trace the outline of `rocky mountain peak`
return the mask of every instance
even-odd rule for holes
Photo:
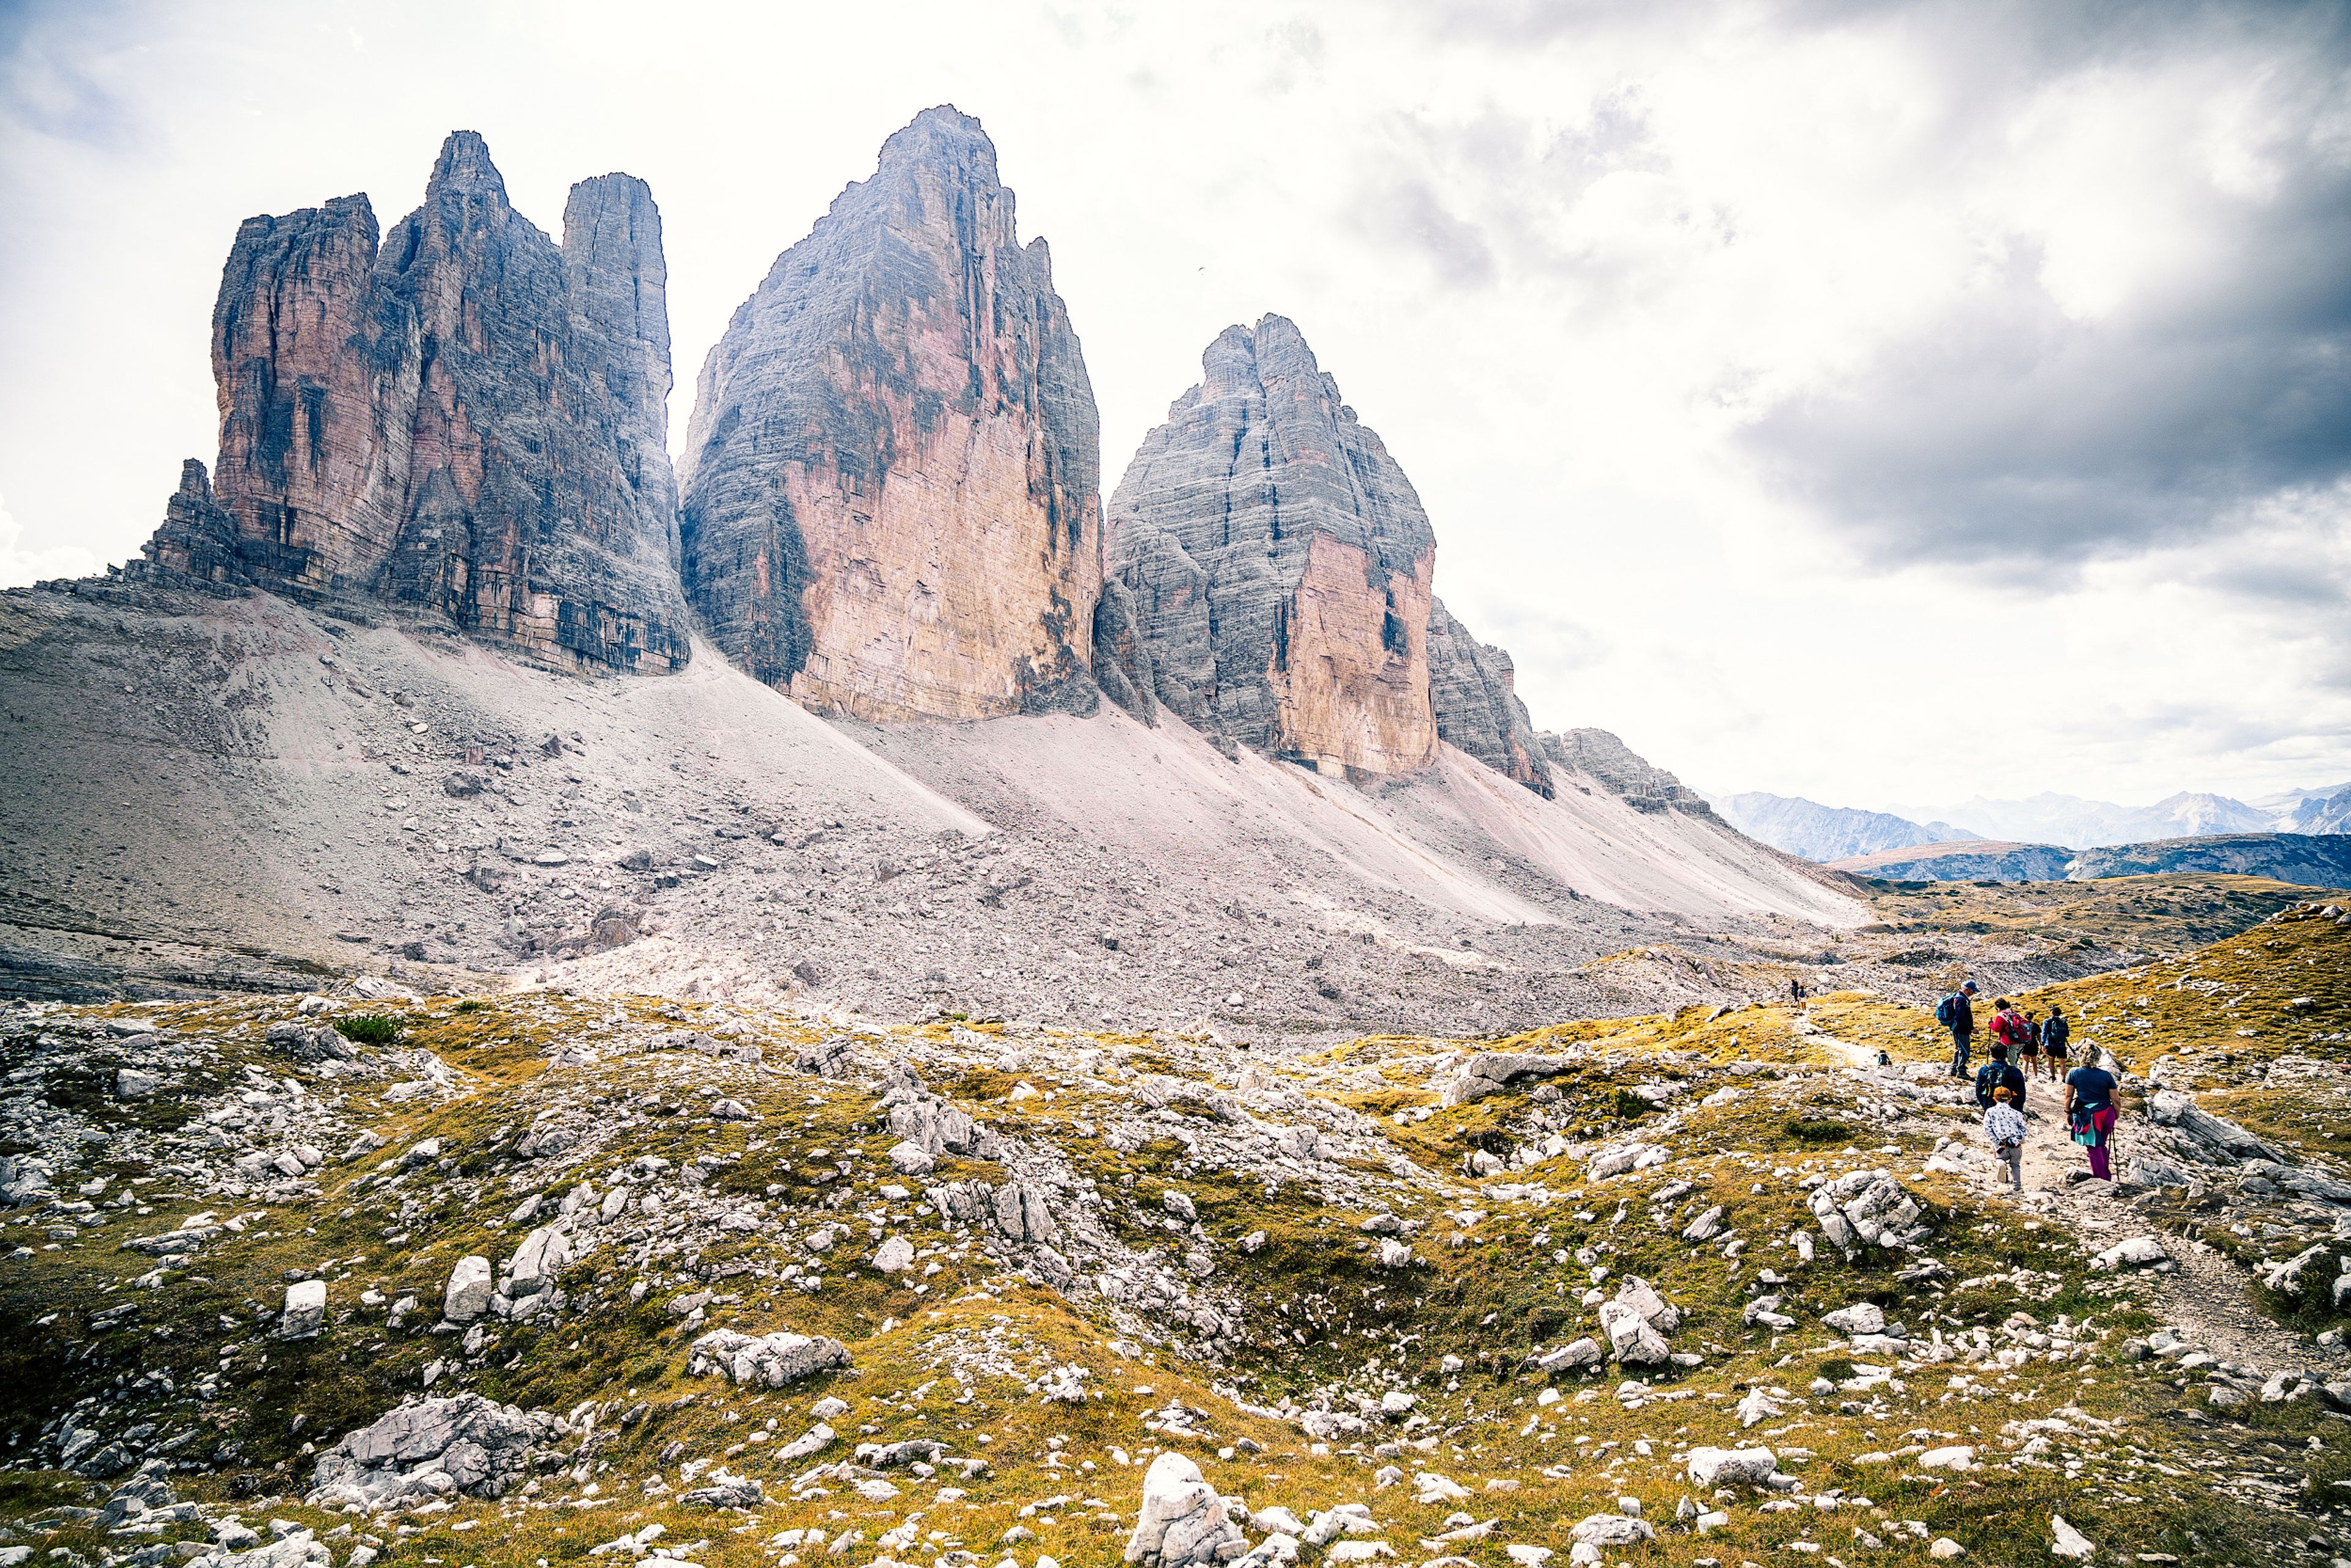
[[[475,195],[506,205],[507,198],[502,174],[496,166],[485,139],[476,131],[462,130],[452,131],[444,141],[427,183],[427,200],[451,193]]]
[[[1320,768],[1377,775],[1421,768],[1446,739],[1541,793],[1550,787],[1506,654],[1479,644],[1432,599],[1436,536],[1416,490],[1375,434],[1359,420],[1292,320],[1270,313],[1251,327],[1229,326],[1203,352],[1202,381],[1170,407],[1168,421],[1146,437],[1109,503],[1109,561],[1134,627],[1134,653],[1104,686],[1146,693],[1198,728]]]
[[[872,718],[962,717],[1094,707],[1091,635],[1102,581],[1097,413],[1081,350],[1040,240],[1019,244],[1012,193],[998,182],[995,150],[977,121],[945,107],[926,111],[886,142],[873,177],[846,188],[809,235],[781,254],[705,362],[687,438],[679,542],[685,590],[732,660],[808,704]]]
[[[444,142],[421,205],[379,243],[375,217],[363,194],[242,225],[225,269],[213,336],[222,434],[214,499],[233,525],[235,574],[299,596],[362,597],[401,604],[559,668],[664,671],[683,664],[691,653],[674,564],[674,489],[665,452],[664,402],[670,379],[658,214],[641,181],[610,175],[575,190],[576,254],[569,254],[515,211],[481,136],[459,131]],[[212,522],[184,483],[149,560],[172,570]]]

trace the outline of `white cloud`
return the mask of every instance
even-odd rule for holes
[[[70,545],[33,550],[23,547],[22,528],[7,507],[5,497],[0,495],[0,588],[25,586],[41,580],[92,575],[102,568],[100,560],[89,551]]]

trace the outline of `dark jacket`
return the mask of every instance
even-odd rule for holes
[[[1978,1070],[1974,1082],[1975,1096],[1980,1107],[1987,1108],[1993,1103],[1994,1092],[2001,1086],[2012,1091],[2015,1107],[2022,1112],[2025,1108],[2026,1077],[2014,1064],[1994,1061],[1987,1063]]]
[[[1949,1027],[1955,1035],[1971,1035],[1974,1030],[1974,1018],[1970,1001],[1965,992],[1956,992],[1947,998],[1951,1007],[1951,1020]]]

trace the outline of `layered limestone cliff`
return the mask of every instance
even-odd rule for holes
[[[1019,242],[1013,194],[998,180],[995,149],[976,120],[942,107],[925,111],[884,143],[874,177],[847,188],[807,237],[785,252],[734,318],[702,370],[684,458],[681,555],[685,590],[732,660],[810,705],[879,720],[1093,710],[1099,696],[1090,668],[1102,580],[1098,417],[1078,340],[1053,286],[1045,241]]]
[[[1514,664],[1506,651],[1482,643],[1447,611],[1442,601],[1432,599],[1428,636],[1431,699],[1439,737],[1548,799],[1554,793],[1539,737],[1526,707],[1516,695]]]
[[[1555,767],[1592,778],[1639,810],[1655,812],[1671,810],[1697,817],[1715,817],[1711,805],[1673,774],[1652,764],[1631,750],[1616,735],[1603,729],[1586,727],[1537,737],[1540,749]]]
[[[1110,502],[1110,559],[1135,600],[1134,615],[1156,698],[1197,728],[1319,768],[1384,775],[1419,768],[1433,757],[1439,735],[1430,696],[1428,632],[1436,540],[1414,489],[1374,434],[1360,423],[1291,322],[1269,315],[1252,328],[1230,327],[1203,354],[1204,380],[1171,406],[1168,422],[1147,435]]]
[[[558,667],[665,671],[691,655],[674,559],[675,488],[666,455],[664,403],[670,375],[659,217],[643,183],[615,173],[574,187],[561,248],[513,209],[480,136],[461,131],[445,141],[421,206],[381,240],[365,195],[243,225],[231,251],[214,317],[214,358],[222,434],[211,492],[233,529],[235,576],[307,595],[379,597],[446,617],[465,631]],[[186,477],[149,559],[178,570],[200,507]]]

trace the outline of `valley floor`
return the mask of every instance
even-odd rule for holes
[[[1694,1003],[1477,1040],[1395,1032],[1295,1046],[1211,1030],[1093,1030],[951,1018],[886,1027],[754,1003],[546,989],[430,997],[375,981],[319,996],[16,1007],[0,1015],[0,1244],[3,1562],[533,1564],[588,1560],[1063,1566],[1126,1560],[1369,1562],[1749,1563],[1782,1552],[1849,1565],[1937,1556],[2023,1563],[2085,1538],[2100,1561],[2279,1563],[2340,1550],[2351,1520],[2340,1258],[2351,1255],[2344,1113],[2351,1108],[2351,915],[2305,901],[2189,952],[2018,990],[2062,1005],[2127,1074],[2121,1185],[2083,1184],[2043,1083],[2027,1194],[2001,1192],[1924,1005],[1864,987],[1785,1000]]]

